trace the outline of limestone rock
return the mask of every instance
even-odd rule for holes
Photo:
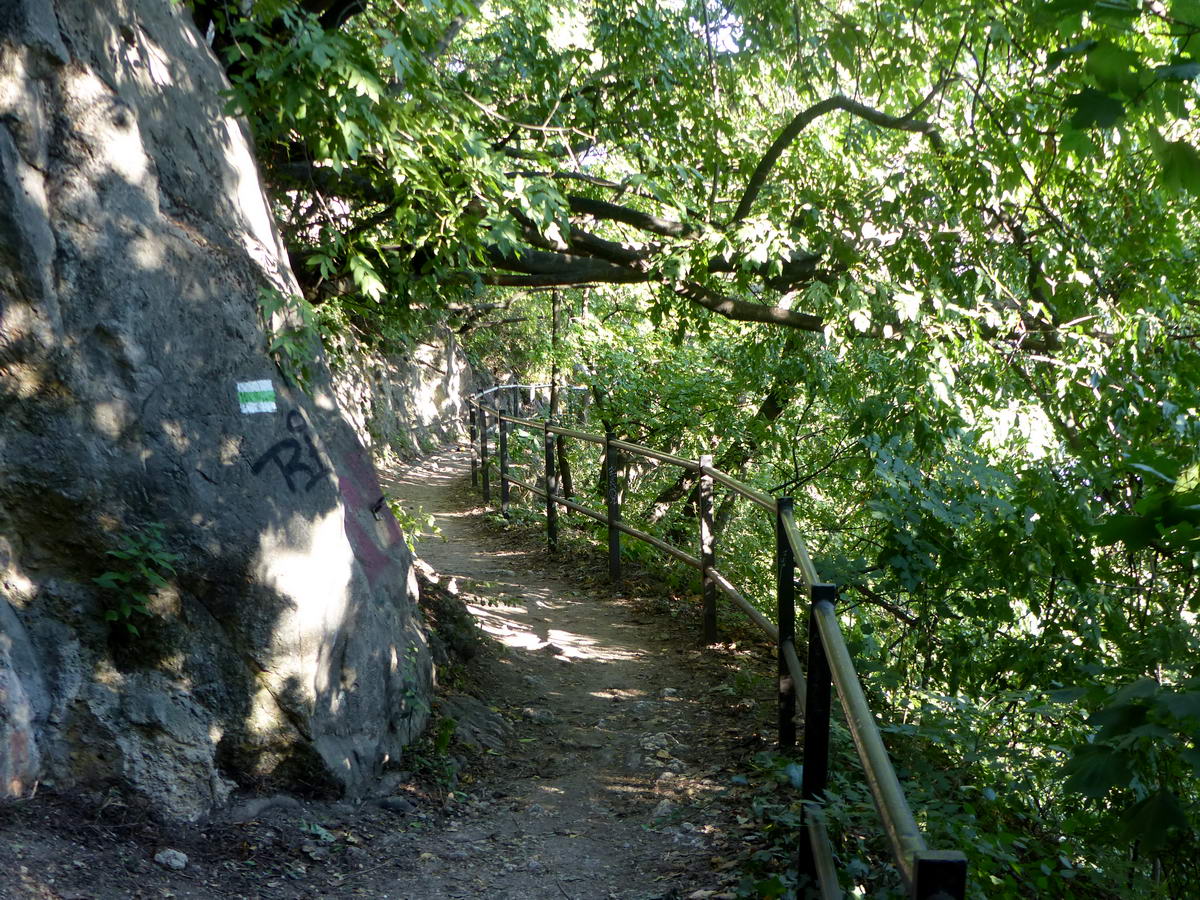
[[[395,761],[426,720],[432,672],[408,552],[394,519],[376,504],[382,493],[371,460],[340,405],[325,364],[317,365],[309,395],[290,385],[269,358],[259,310],[260,291],[298,292],[262,190],[245,128],[223,113],[225,75],[188,18],[187,5],[167,0],[15,0],[0,5],[0,660],[0,793],[21,793],[42,775],[58,783],[120,781],[169,818],[195,819],[226,800],[233,782],[258,789],[300,782],[360,794],[388,760]],[[178,556],[168,588],[155,591],[136,635],[104,617],[115,597],[93,579],[123,564],[107,553],[150,523],[161,523],[164,546]]]
[[[376,453],[392,453],[403,459],[421,455],[452,440],[464,438],[465,398],[483,387],[451,329],[443,329],[402,353],[380,355],[369,352],[350,338],[340,338],[334,377],[335,392],[362,442]]]
[[[0,796],[19,797],[31,791],[41,770],[41,760],[36,732],[37,725],[44,721],[48,708],[48,697],[41,673],[26,633],[11,608],[6,603],[0,603]]]
[[[155,854],[154,860],[161,866],[168,869],[180,871],[187,867],[189,860],[188,856],[181,851],[173,849],[164,849]]]

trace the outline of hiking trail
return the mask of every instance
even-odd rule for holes
[[[35,800],[6,804],[0,816],[0,896],[71,900],[122,898],[370,898],[416,900],[467,898],[646,900],[732,896],[735,860],[744,853],[744,802],[728,786],[750,747],[767,748],[773,687],[767,678],[748,692],[743,674],[734,679],[729,655],[700,648],[695,631],[635,592],[620,593],[607,583],[605,563],[566,552],[551,553],[526,529],[504,529],[469,484],[469,453],[453,447],[380,472],[386,492],[408,511],[432,514],[441,534],[421,537],[417,549],[432,591],[460,595],[491,640],[469,665],[444,669],[429,738],[383,779],[380,796],[361,802],[303,800],[288,796],[246,798],[201,825],[164,825],[115,793],[92,797],[45,789]],[[154,858],[167,848],[187,854],[186,868],[174,870]],[[428,749],[441,731],[445,744],[435,752]],[[428,767],[445,765],[441,781]]]

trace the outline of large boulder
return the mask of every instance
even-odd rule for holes
[[[10,0],[0,5],[0,779],[0,795],[22,795],[42,779],[62,784],[116,784],[141,794],[167,817],[195,819],[223,802],[234,785],[362,792],[424,724],[433,679],[408,552],[386,505],[371,461],[338,403],[323,362],[313,367],[308,392],[292,387],[267,354],[259,298],[298,291],[261,187],[246,129],[223,112],[224,74],[180,4],[166,0]]]

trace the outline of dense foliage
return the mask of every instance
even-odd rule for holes
[[[977,896],[1190,896],[1200,891],[1200,655],[1195,578],[1200,510],[1195,197],[1200,196],[1196,80],[1200,72],[1200,3],[1195,0],[849,0],[824,4],[717,0],[384,3],[380,0],[262,0],[245,13],[195,0],[194,13],[228,63],[231,105],[250,117],[296,269],[321,322],[387,344],[433,321],[450,321],[497,370],[563,374],[594,387],[593,415],[626,437],[686,455],[713,452],[720,465],[776,493],[794,493],[820,571],[843,586],[845,627],[900,760],[936,771],[912,788],[936,841],[970,853]],[[689,535],[688,484],[655,468],[631,473],[629,507],[665,535]],[[725,503],[721,563],[745,583],[766,583],[769,524]],[[864,833],[862,785],[847,781],[829,806],[844,835]],[[867,890],[883,891],[877,876],[845,837],[846,872]],[[563,289],[564,321],[552,348],[548,288]]]

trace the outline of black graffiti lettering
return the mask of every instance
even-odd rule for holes
[[[317,449],[311,437],[305,433],[304,440],[307,446],[310,458],[314,464],[316,471],[305,489],[307,493],[320,479],[326,475],[330,474],[331,470],[324,466]]]
[[[307,425],[301,413],[295,409],[288,413],[286,424],[289,431],[303,435],[304,444],[295,438],[286,438],[271,446],[251,467],[252,474],[258,477],[270,461],[276,465],[283,476],[289,492],[295,493],[297,489],[297,476],[301,474],[308,476],[303,488],[306,493],[331,471],[325,466],[311,437],[307,432]],[[306,448],[309,462],[301,460]]]

